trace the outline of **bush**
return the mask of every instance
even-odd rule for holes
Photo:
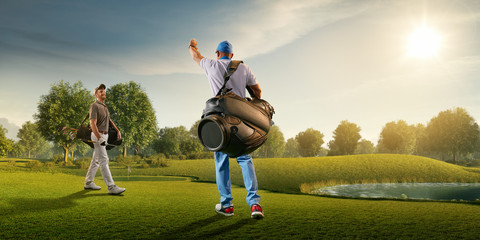
[[[476,159],[474,160],[473,160],[469,162],[468,161],[467,167],[480,167],[480,159]]]
[[[131,167],[136,163],[141,161],[141,160],[140,156],[134,155],[136,156],[128,156],[124,157],[122,156],[118,156],[114,159],[118,162],[119,165],[124,167],[127,168]]]
[[[64,162],[64,156],[60,154],[57,154],[53,156],[52,161],[57,164]]]
[[[167,159],[166,159],[165,155],[161,153],[162,154],[159,154],[152,156],[147,159],[145,161],[150,163],[152,167],[167,167],[168,165]]]
[[[75,166],[79,169],[86,169],[88,168],[90,164],[91,158],[87,157],[82,157],[84,158],[77,159],[74,163]]]
[[[210,152],[199,152],[187,154],[187,159],[214,159],[214,152],[208,151]]]
[[[145,169],[150,167],[150,166],[146,161],[142,161],[140,164],[140,167]]]
[[[14,160],[9,160],[8,162],[8,166],[15,167],[16,163],[16,161]]]
[[[185,160],[187,159],[186,155],[171,155],[170,154],[169,159],[180,160]]]
[[[50,161],[46,162],[45,161],[44,166],[49,169],[50,169],[54,168],[56,164],[54,163],[56,162]]]
[[[33,161],[29,161],[26,163],[26,167],[32,169],[38,169],[42,167],[43,165],[40,161],[36,160],[31,160]]]

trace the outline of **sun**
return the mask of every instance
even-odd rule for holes
[[[433,57],[437,55],[441,44],[441,38],[438,33],[431,29],[425,26],[423,26],[413,32],[410,36],[408,40],[408,55],[413,57],[424,58],[429,58]]]

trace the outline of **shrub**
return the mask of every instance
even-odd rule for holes
[[[53,156],[52,161],[57,164],[64,162],[64,156],[60,154],[57,154]]]
[[[197,152],[193,153],[187,154],[187,159],[214,159],[214,152]]]
[[[480,165],[480,159],[476,159],[471,161],[466,165],[469,167],[479,167]]]
[[[166,158],[164,154],[160,153],[161,154],[154,155],[145,160],[150,163],[152,167],[167,167],[168,165],[167,159]]]
[[[8,166],[15,167],[16,163],[16,161],[12,159],[13,160],[9,160],[8,162]]]
[[[171,155],[170,154],[169,159],[180,160],[185,160],[187,159],[186,155]]]
[[[39,169],[43,165],[40,161],[36,160],[31,160],[33,161],[29,161],[26,163],[26,167],[32,169]]]
[[[141,161],[141,160],[140,156],[136,156],[137,155],[133,156],[125,156],[127,157],[119,156],[114,159],[118,162],[119,165],[124,167],[127,168],[131,167],[136,163]]]
[[[45,167],[50,169],[54,167],[56,165],[55,162],[51,161],[47,161],[49,162],[45,162],[44,165]]]
[[[87,169],[89,167],[91,159],[88,157],[82,157],[84,158],[77,159],[74,163],[75,166],[79,169]]]
[[[150,167],[150,166],[146,161],[142,161],[140,164],[140,167],[145,169]]]

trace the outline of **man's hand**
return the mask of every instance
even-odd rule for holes
[[[100,143],[101,146],[106,146],[107,141],[102,137],[100,137],[97,142]]]
[[[198,44],[197,40],[193,38],[193,39],[190,40],[189,51],[194,61],[199,65],[200,65],[200,60],[204,58],[200,53],[198,50],[197,44]]]
[[[196,39],[194,38],[190,40],[190,46],[196,49],[198,49],[197,45],[198,43]]]
[[[117,141],[121,139],[122,139],[122,137],[120,131],[117,131]]]

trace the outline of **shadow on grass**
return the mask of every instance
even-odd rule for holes
[[[89,190],[83,190],[63,197],[57,198],[17,198],[9,200],[10,207],[0,208],[0,216],[13,215],[21,214],[27,212],[31,212],[46,211],[62,209],[69,208],[76,206],[77,204],[74,200],[85,198],[99,196],[112,196],[105,193],[101,193],[85,194],[93,191]],[[116,196],[122,196],[121,194]]]
[[[242,219],[230,225],[225,225],[224,221],[227,217],[218,214],[211,217],[194,222],[180,228],[173,230],[169,236],[165,239],[179,239],[184,238],[207,239],[216,236],[221,235],[240,228],[246,225],[250,225],[254,224],[257,220],[249,219]],[[210,230],[205,231],[203,230],[206,226],[215,222],[219,222],[217,224],[218,226]]]

